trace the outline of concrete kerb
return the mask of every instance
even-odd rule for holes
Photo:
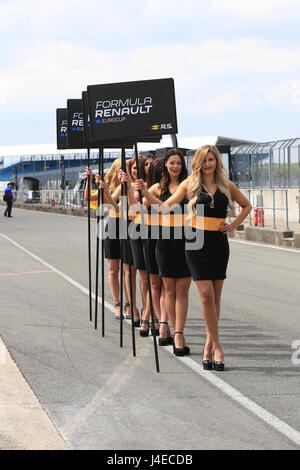
[[[236,231],[229,234],[231,238],[256,242],[264,243],[266,244],[280,246],[296,248],[300,248],[300,233],[291,231],[281,230],[273,230],[275,229],[240,225]]]
[[[15,362],[8,351],[1,337],[0,338],[0,372],[1,376],[0,395],[0,450],[68,450],[66,443],[34,393]]]
[[[16,201],[13,205],[14,208],[18,208],[23,209],[44,212],[51,213],[55,213],[65,215],[72,215],[76,216],[87,217],[87,210],[83,208],[72,207],[48,206],[44,206],[40,204],[28,204],[17,202]],[[96,219],[96,211],[91,209],[91,217]],[[0,202],[0,205],[4,206],[4,202]]]

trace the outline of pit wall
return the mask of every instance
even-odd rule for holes
[[[286,222],[286,191],[287,193],[288,215],[288,221],[292,223],[300,223],[300,189],[275,190],[275,208],[285,209],[283,210],[275,210],[275,228],[277,223],[282,227]],[[250,201],[253,207],[262,206],[265,208],[273,208],[273,190],[255,190],[241,189],[241,191]],[[268,209],[264,209],[264,215],[265,221],[271,222],[267,225],[272,225],[273,219],[273,210]],[[252,216],[252,224],[253,222],[253,214]],[[260,200],[262,195],[262,201]]]

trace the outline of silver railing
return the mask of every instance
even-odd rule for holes
[[[28,204],[36,204],[44,206],[59,207],[67,208],[70,207],[82,208],[87,206],[86,202],[84,200],[84,190],[48,190],[44,190],[36,191],[18,190],[16,200],[18,202],[22,202]]]
[[[272,191],[272,207],[267,207],[262,204],[257,205],[253,205],[253,208],[249,215],[249,224],[252,225],[252,213],[255,209],[259,209],[265,211],[272,211],[272,225],[273,229],[276,229],[276,211],[285,211],[285,220],[286,230],[289,231],[289,214],[288,193],[288,189],[284,188],[277,188],[272,189],[264,188],[259,190],[254,188],[249,190],[248,188],[249,200],[251,200],[251,193],[258,193],[259,191],[260,196],[260,200],[263,201],[263,192]],[[285,207],[276,207],[276,192],[285,192]],[[263,227],[264,225],[264,211],[260,218],[260,224],[256,225]]]

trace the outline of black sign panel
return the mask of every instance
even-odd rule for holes
[[[65,108],[58,108],[56,111],[56,116],[57,138],[57,149],[62,150],[67,148],[67,109]]]
[[[87,88],[91,119],[91,131],[92,141],[115,140],[122,140],[130,138],[137,140],[141,137],[155,137],[164,134],[174,134],[178,133],[177,124],[174,84],[173,79],[160,79],[153,80],[117,83],[101,85],[92,85]]]
[[[91,126],[90,117],[90,108],[88,99],[88,95],[87,91],[83,91],[82,94],[83,111],[84,137],[84,141],[88,146],[96,148],[100,147],[113,148],[118,148],[124,141],[93,141],[92,138]],[[154,137],[141,137],[137,140],[140,142],[160,142],[162,136],[158,135]],[[125,146],[127,148],[133,148],[133,143],[137,141],[134,139],[126,139]]]
[[[67,122],[68,126],[67,139],[69,149],[78,149],[86,147],[84,142],[83,111],[83,105],[81,99],[67,99]]]
[[[83,90],[82,95],[83,118],[84,130],[84,138],[83,138],[86,145],[91,145],[91,132],[90,115],[88,99],[87,92]]]

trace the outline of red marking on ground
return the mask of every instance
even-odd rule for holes
[[[14,273],[10,273],[0,274],[0,277],[16,276],[20,275],[33,274],[45,273],[54,272],[53,270],[43,270],[39,271],[27,272]]]

